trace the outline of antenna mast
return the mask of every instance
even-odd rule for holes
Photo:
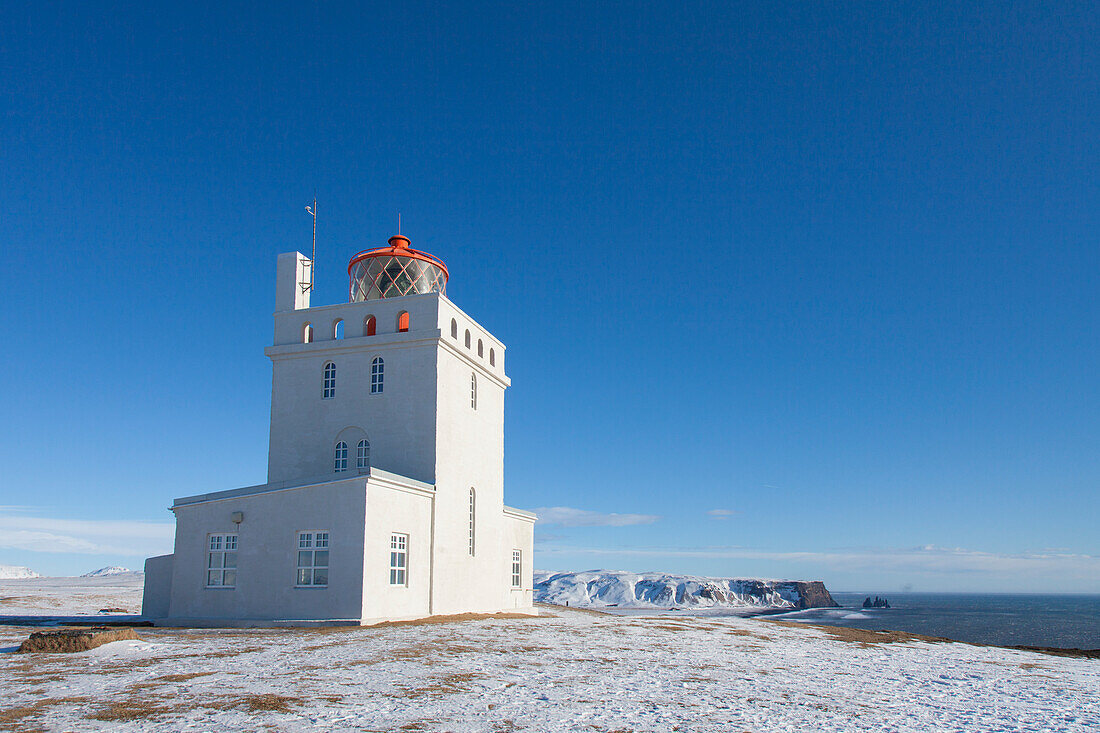
[[[313,219],[313,237],[310,264],[310,271],[309,282],[305,282],[299,283],[303,292],[312,291],[314,284],[314,278],[316,250],[317,200],[315,195],[312,206],[306,206],[305,210],[310,213]]]

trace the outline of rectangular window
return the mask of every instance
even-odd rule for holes
[[[515,549],[512,553],[512,588],[522,588],[522,557],[521,550]]]
[[[237,569],[237,558],[238,536],[234,534],[213,534],[208,536],[207,567],[206,586],[210,588],[235,588]]]
[[[297,575],[296,586],[301,587],[327,587],[328,583],[329,557],[329,533],[318,531],[298,532],[297,555]]]
[[[402,534],[391,534],[390,563],[390,585],[407,585],[407,563],[408,535]]]

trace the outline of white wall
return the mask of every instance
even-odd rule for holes
[[[393,483],[372,478],[368,485],[363,567],[362,617],[365,623],[380,620],[424,617],[431,613],[430,604],[433,492],[398,488]],[[390,556],[390,540],[393,533],[408,534],[407,565],[407,584],[403,586],[389,584]]]
[[[268,482],[324,480],[338,477],[333,468],[334,449],[338,435],[348,427],[357,428],[371,441],[371,464],[388,471],[429,483],[434,482],[435,458],[435,348],[439,335],[436,323],[436,296],[430,295],[327,307],[276,314],[276,345],[265,350],[273,363]],[[322,399],[324,365],[329,361],[336,365],[336,395],[331,399]],[[371,363],[376,356],[384,360],[384,388],[382,394],[371,394]],[[374,314],[378,323],[378,334],[369,338],[361,335],[365,317]],[[300,344],[301,329],[305,322],[315,323],[315,342]],[[410,313],[410,331],[396,333],[397,314],[403,310]],[[332,339],[332,326],[337,319],[344,319],[344,339]],[[355,444],[349,444],[349,465],[354,470]]]
[[[347,619],[358,621],[362,614],[363,530],[366,507],[366,479],[355,477],[344,481],[175,506],[176,532],[169,619],[203,619]],[[310,530],[328,531],[330,536],[330,567],[328,588],[296,588],[297,551],[296,532]],[[237,582],[234,588],[206,588],[207,537],[210,533],[235,533],[239,536]],[[231,521],[232,512],[243,512],[243,520],[239,526]]]

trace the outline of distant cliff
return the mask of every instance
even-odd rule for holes
[[[620,571],[594,570],[596,571],[552,573],[535,571],[534,598],[539,602],[580,607],[665,608],[724,608],[750,610],[791,610],[838,606],[822,582],[701,577],[658,573],[632,573]]]

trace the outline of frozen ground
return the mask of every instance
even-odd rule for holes
[[[79,655],[19,655],[10,652],[31,629],[0,625],[0,730],[91,731],[228,731],[265,729],[284,731],[575,731],[1095,731],[1100,729],[1100,663],[997,648],[927,642],[848,629],[827,629],[748,618],[616,616],[545,606],[540,618],[477,620],[370,628],[230,630],[137,629],[142,641],[113,643]],[[113,602],[104,602],[106,586],[97,586],[65,611],[89,605],[133,606],[133,587],[124,588]],[[2,597],[19,592],[14,581],[0,586]],[[84,581],[64,582],[74,594]],[[43,594],[29,580],[25,592]]]

